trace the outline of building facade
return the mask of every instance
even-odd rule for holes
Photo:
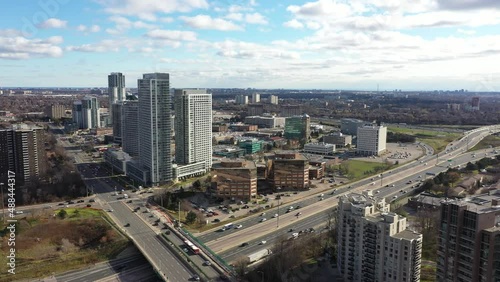
[[[82,111],[83,129],[88,129],[101,127],[100,124],[99,103],[96,97],[87,96],[83,98],[81,102],[82,106]]]
[[[441,203],[440,227],[438,240],[437,263],[437,270],[436,275],[437,281],[479,281],[492,282],[500,281],[500,190],[494,190],[487,194],[456,200],[448,200]]]
[[[50,105],[46,107],[46,115],[52,119],[60,119],[64,117],[66,117],[66,110],[64,105],[56,104],[52,105]]]
[[[303,190],[309,188],[309,160],[299,153],[285,153],[276,153],[271,162],[270,177],[271,182],[274,188],[290,189],[295,190]]]
[[[258,93],[252,93],[251,100],[252,103],[260,103],[260,94]]]
[[[255,163],[250,161],[238,160],[231,161],[227,160],[224,160],[219,163],[214,164],[212,174],[212,187],[216,192],[217,197],[225,199],[232,199],[249,200],[257,195],[257,169]]]
[[[123,123],[122,112],[123,102],[116,102],[111,105],[111,111],[112,117],[111,117],[113,132],[113,139],[115,143],[117,143],[122,144],[123,128]]]
[[[246,116],[244,122],[247,124],[257,125],[260,128],[274,128],[279,127],[283,128],[285,125],[285,118],[283,117],[269,116]]]
[[[138,124],[139,130],[139,155],[140,165],[148,170],[150,174],[150,184],[154,186],[164,184],[172,180],[171,136],[171,100],[168,73],[151,73],[149,74],[144,74],[142,79],[138,79],[138,88],[139,100],[138,104],[139,120]]]
[[[108,95],[110,114],[111,118],[113,118],[112,105],[115,103],[125,101],[126,99],[125,77],[122,73],[116,72],[114,72],[109,75],[108,76]],[[111,123],[113,123],[113,119],[111,119]]]
[[[323,136],[323,142],[331,144],[334,144],[335,146],[340,148],[345,147],[349,145],[352,145],[352,135],[348,135],[338,132],[332,134]]]
[[[308,143],[304,145],[304,152],[307,153],[325,155],[333,155],[335,151],[336,148],[334,144],[324,143]]]
[[[375,155],[377,156],[381,154],[386,151],[387,127],[381,126],[363,126],[358,128],[357,139],[357,143],[356,152],[361,155],[368,156]]]
[[[358,128],[363,126],[369,123],[362,120],[349,118],[342,118],[341,121],[341,131],[343,134],[352,135],[357,135],[357,132]]]
[[[6,129],[0,130],[0,182],[4,183],[8,183],[7,179],[9,170],[15,172],[16,183],[19,187],[30,183],[33,177],[37,177],[44,173],[46,169],[46,159],[44,147],[45,140],[44,139],[43,128],[29,126],[24,124],[15,125],[10,129]]]
[[[175,89],[174,94],[175,124],[175,161],[179,166],[186,165],[191,165],[190,167],[196,168],[195,173],[199,173],[199,166],[193,166],[192,164],[198,163],[202,164],[203,169],[205,172],[209,171],[212,165],[212,95],[203,90],[185,89]]]
[[[302,147],[308,141],[310,134],[310,117],[307,115],[301,115],[299,116],[295,116],[286,118],[285,122],[285,126],[284,137],[289,140],[298,141]]]
[[[121,127],[122,135],[122,145],[123,151],[129,154],[130,156],[135,157],[139,155],[139,138],[138,131],[139,133],[138,122],[138,101],[124,101],[122,107],[122,116],[121,114],[122,122],[121,120],[122,128]]]
[[[249,104],[247,107],[247,116],[258,116],[263,114],[264,112],[264,105],[262,104]]]
[[[235,103],[238,104],[243,104],[245,105],[249,103],[249,101],[248,96],[244,95],[237,95],[235,98]]]
[[[278,105],[279,100],[278,96],[272,95],[270,95],[269,99],[269,103],[271,104]]]
[[[280,115],[283,117],[288,117],[299,116],[303,114],[303,111],[301,105],[282,105],[281,108]]]
[[[382,282],[391,281],[398,282],[420,282],[420,272],[422,245],[422,235],[407,229],[406,218],[402,217],[395,213],[389,212],[391,206],[382,198],[373,197],[370,191],[366,191],[361,194],[354,193],[341,196],[339,200],[337,225],[338,229],[338,254],[337,258],[338,269],[346,281],[359,281]]]

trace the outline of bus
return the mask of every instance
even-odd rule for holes
[[[194,252],[192,253],[198,254],[200,253],[200,249],[197,247],[191,242],[187,240],[184,241],[184,242],[187,247],[189,247],[189,249],[192,249],[190,250]]]
[[[223,231],[231,229],[235,226],[234,225],[233,223],[229,223],[229,224],[224,225],[221,230]]]

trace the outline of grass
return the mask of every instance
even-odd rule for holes
[[[500,136],[490,135],[488,136],[487,136],[482,140],[475,146],[468,151],[472,151],[490,148],[490,146],[495,147],[496,147],[500,146]]]
[[[422,264],[421,269],[421,282],[431,282],[436,281],[436,267],[435,263],[431,263],[433,264]]]
[[[368,176],[377,174],[376,169],[377,171],[377,168],[381,171],[387,166],[384,164],[373,162],[369,162],[357,160],[349,160],[345,162],[343,162],[347,164],[348,168],[348,176],[349,174],[351,176],[351,180],[354,181],[368,177]]]
[[[392,132],[406,134],[410,135],[415,136],[418,141],[425,143],[432,147],[436,151],[434,152],[439,152],[443,150],[449,143],[462,136],[462,134],[458,133],[454,133],[439,131],[418,129],[395,127],[389,127],[388,130]]]
[[[123,250],[130,245],[129,241],[119,234],[103,219],[101,211],[86,208],[80,209],[68,208],[66,218],[52,217],[53,213],[35,217],[27,217],[19,220],[16,229],[16,280],[46,277],[71,270],[80,269],[98,262],[114,258]],[[0,275],[0,282],[7,281],[12,281],[12,277],[4,270]],[[8,246],[2,242],[1,247],[2,253],[7,253]],[[0,263],[5,266],[7,261],[6,256],[1,256]]]

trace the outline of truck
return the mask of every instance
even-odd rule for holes
[[[249,264],[250,264],[262,259],[262,258],[266,258],[265,257],[272,254],[272,251],[269,249],[265,249],[258,251],[249,255],[246,257],[248,265]]]

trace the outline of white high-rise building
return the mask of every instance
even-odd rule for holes
[[[175,125],[175,148],[176,163],[180,165],[192,165],[195,170],[190,174],[209,171],[212,165],[212,95],[207,93],[206,90],[184,89],[176,89],[174,93]],[[193,164],[198,163],[198,165]]]
[[[252,103],[260,103],[260,94],[258,93],[253,93],[251,97],[252,101]]]
[[[389,212],[391,206],[382,198],[373,197],[370,190],[359,194],[352,193],[340,197],[338,209],[338,257],[337,261],[339,270],[344,277],[345,281],[375,281],[384,282],[389,281],[400,282],[404,281],[413,282],[420,281],[420,272],[422,245],[422,235],[407,229],[406,219],[393,212]]]
[[[113,122],[114,114],[113,116],[112,105],[115,103],[125,101],[126,99],[125,77],[122,73],[116,72],[112,72],[108,77],[108,88],[109,108],[109,112],[111,119],[111,123]]]
[[[249,102],[248,96],[244,95],[237,95],[235,99],[235,103],[238,104],[248,104]]]
[[[381,126],[362,126],[357,129],[357,145],[356,150],[358,154],[367,156],[374,155],[379,155],[384,152],[385,152],[386,148],[387,131],[387,127]]]
[[[122,143],[122,147],[123,151],[129,154],[130,156],[135,157],[139,155],[139,151],[138,118],[138,101],[123,101],[121,120]]]
[[[170,144],[171,146],[171,109],[171,100],[168,73],[152,73],[143,75],[143,79],[138,79],[139,108],[139,120],[138,124],[139,130],[139,158],[141,166],[149,170],[150,176],[149,180],[153,186],[160,185],[169,181],[172,179],[172,162]]]
[[[278,96],[272,95],[270,95],[269,100],[270,104],[278,105],[279,100]]]
[[[83,127],[86,128],[96,128],[100,127],[100,122],[99,124],[100,119],[99,112],[99,104],[97,99],[98,98],[94,97],[87,96],[82,99],[82,105]]]

